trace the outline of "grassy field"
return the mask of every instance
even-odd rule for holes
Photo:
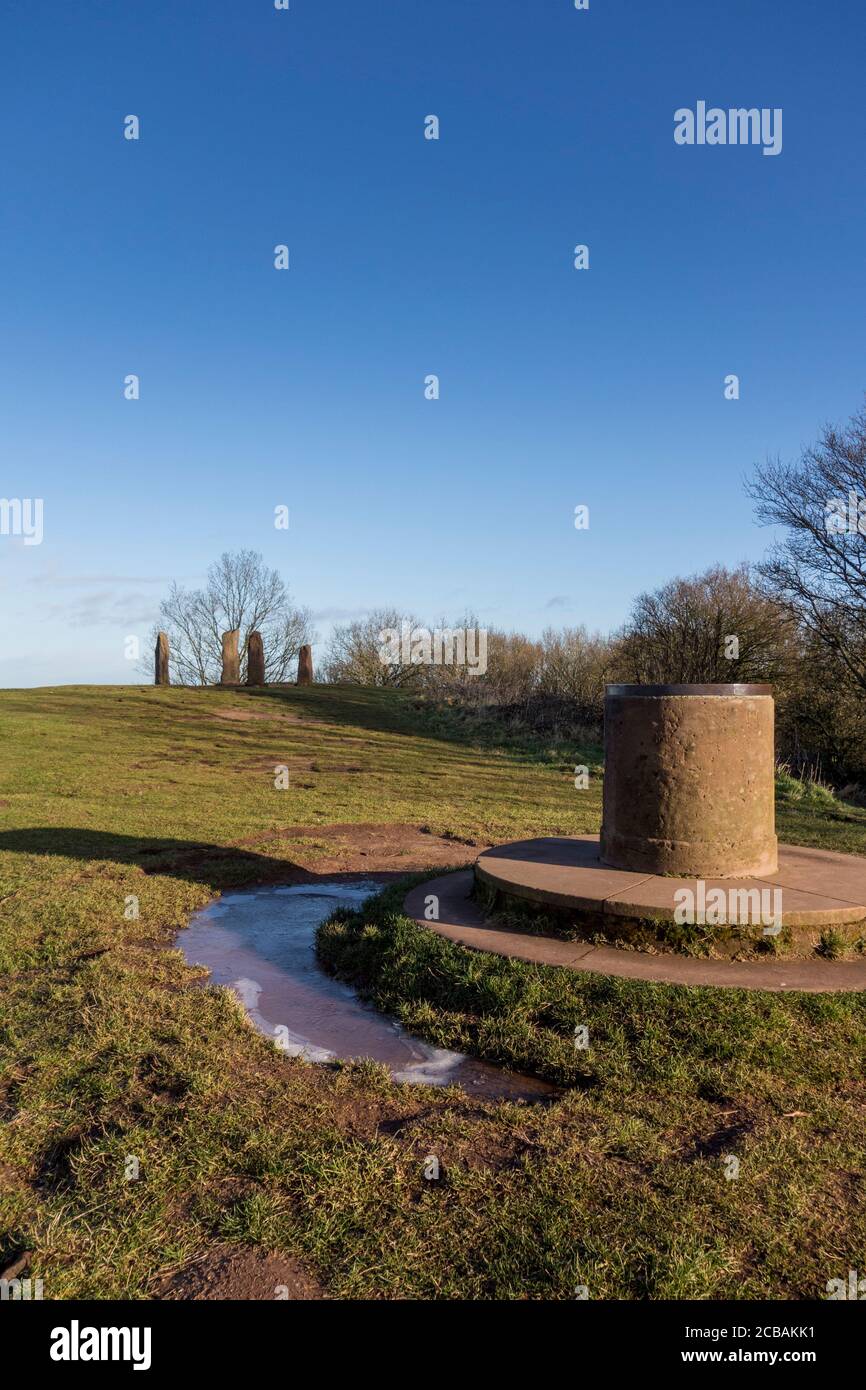
[[[595,831],[600,820],[600,751],[496,738],[452,712],[434,714],[397,695],[339,688],[246,692],[104,688],[0,692],[0,1264],[44,1279],[45,1297],[150,1297],[182,1291],[185,1274],[233,1253],[274,1257],[266,1271],[302,1272],[313,1290],[334,1297],[573,1297],[579,1285],[593,1298],[821,1298],[828,1280],[866,1266],[864,1163],[865,996],[777,996],[683,989],[572,975],[463,951],[402,919],[396,889],[321,932],[322,957],[421,1034],[556,1081],[563,1095],[549,1106],[493,1104],[457,1092],[396,1086],[372,1063],[323,1069],[287,1059],[250,1029],[230,993],[203,987],[171,942],[192,911],[226,886],[334,869],[333,825],[419,826],[454,843],[456,856],[477,844],[535,833]],[[789,841],[866,853],[866,813],[852,807],[782,801],[779,833]],[[591,765],[590,791],[574,790],[574,762]],[[339,863],[357,873],[363,830]],[[589,1051],[574,1053],[575,1026],[589,1028]],[[438,1183],[423,1177],[429,1154],[443,1165]],[[275,768],[288,767],[288,789],[274,788]],[[407,871],[425,868],[416,851],[405,852]]]

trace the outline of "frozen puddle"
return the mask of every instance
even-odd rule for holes
[[[382,886],[361,879],[355,882],[260,888],[227,893],[195,915],[176,940],[189,962],[208,967],[212,983],[231,987],[242,1001],[253,1024],[291,1056],[302,1056],[313,1062],[368,1058],[386,1064],[397,1081],[432,1085],[458,1085],[468,1092],[490,1098],[538,1100],[555,1094],[555,1088],[537,1079],[507,1072],[466,1055],[433,1047],[407,1033],[397,1022],[365,1005],[350,987],[325,975],[315,959],[315,936],[318,926],[338,907],[357,908]]]

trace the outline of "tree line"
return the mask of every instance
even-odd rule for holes
[[[638,595],[622,628],[606,635],[581,626],[547,630],[539,637],[488,628],[485,672],[472,674],[463,665],[382,661],[382,631],[425,624],[397,608],[384,608],[334,628],[318,676],[327,681],[397,688],[539,730],[599,733],[606,682],[674,683],[770,682],[777,698],[777,746],[796,771],[808,770],[833,782],[866,782],[866,406],[843,427],[827,425],[793,463],[774,459],[756,468],[747,486],[759,523],[780,528],[765,561],[753,566],[712,564],[702,574],[673,578],[656,590]],[[204,589],[188,590],[174,584],[160,611],[160,627],[170,635],[175,680],[183,684],[209,684],[219,678],[222,631],[240,628],[243,681],[248,634],[256,629],[264,635],[267,683],[291,680],[301,645],[317,640],[309,610],[295,605],[282,578],[253,551],[226,554],[210,569]],[[479,628],[478,620],[470,613],[446,628]]]
[[[581,626],[547,630],[538,638],[497,629],[489,630],[487,670],[483,676],[448,666],[383,666],[379,658],[380,630],[398,626],[405,614],[385,609],[334,629],[323,671],[329,680],[377,685],[394,685],[538,729],[600,732],[605,683],[772,683],[777,700],[777,751],[796,769],[836,782],[866,782],[866,408],[861,408],[843,428],[826,424],[816,442],[791,463],[773,459],[756,468],[747,486],[759,523],[781,528],[764,562],[727,567],[716,563],[697,575],[673,578],[655,591],[639,594],[623,627],[606,635]],[[478,623],[470,614],[454,626]]]

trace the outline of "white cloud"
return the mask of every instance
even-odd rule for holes
[[[366,617],[371,610],[370,606],[361,608],[348,609],[333,607],[312,610],[312,621],[349,621]]]
[[[170,576],[129,576],[106,574],[78,575],[60,575],[49,571],[32,577],[27,582],[32,585],[40,587],[68,588],[85,587],[92,585],[153,584],[167,584],[173,581]]]
[[[146,623],[155,622],[158,615],[158,605],[150,595],[135,591],[118,594],[115,589],[108,588],[85,593],[68,602],[39,604],[40,615],[47,621],[60,621],[74,627],[106,626],[130,628]]]

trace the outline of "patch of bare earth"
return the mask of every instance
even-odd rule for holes
[[[153,1291],[153,1297],[162,1300],[318,1300],[327,1296],[318,1281],[293,1257],[269,1253],[257,1247],[216,1246],[200,1259],[162,1280]]]
[[[449,867],[464,865],[487,845],[434,834],[426,827],[416,825],[359,823],[286,828],[257,835],[235,842],[238,848],[265,848],[267,844],[288,840],[295,845],[294,862],[318,875],[343,872],[386,873],[406,873],[440,866]],[[305,857],[304,842],[309,842],[310,853]]]
[[[209,717],[236,722],[272,722],[276,720],[282,720],[286,722],[299,723],[305,722],[299,716],[279,711],[257,712],[239,709],[230,709],[222,711],[209,711]]]
[[[312,715],[302,715],[280,710],[270,710],[262,712],[250,710],[231,708],[224,710],[215,710],[207,708],[195,713],[178,713],[173,716],[176,722],[187,723],[199,723],[212,719],[217,719],[234,723],[240,722],[283,723],[298,725],[324,722]]]

